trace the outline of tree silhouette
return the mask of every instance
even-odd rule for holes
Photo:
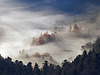
[[[48,67],[49,69],[48,62],[49,61],[45,61],[42,69],[42,75],[48,75],[48,70],[49,72]]]
[[[40,70],[38,64],[36,63],[34,67],[34,75],[40,75]]]
[[[32,70],[33,72],[32,63],[30,61],[27,65],[28,70],[27,68],[27,70],[29,74],[30,75],[34,74],[33,73]]]

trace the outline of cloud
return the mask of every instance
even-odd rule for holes
[[[27,54],[28,53],[24,50],[20,51],[19,50],[18,58],[15,59],[18,59],[23,60],[25,63],[26,65],[30,60],[33,64],[37,63],[43,65],[41,64],[45,61],[49,61],[47,62],[52,63],[56,65],[57,63],[48,52],[41,54],[38,52],[33,53],[35,54],[31,54],[33,55]]]
[[[66,13],[60,13],[55,9],[57,8],[52,8],[47,10],[48,6],[48,4],[46,8],[47,9],[43,9],[41,2],[37,2],[32,5],[25,3],[16,2],[16,3],[12,0],[0,0],[0,53],[4,56],[10,56],[14,58],[12,59],[19,59],[23,60],[24,63],[32,60],[32,63],[34,59],[34,61],[38,61],[38,63],[40,59],[42,61],[46,60],[44,59],[33,58],[29,58],[32,54],[33,56],[34,57],[42,57],[44,56],[51,57],[56,61],[59,63],[65,59],[69,59],[71,61],[77,56],[75,55],[81,54],[81,49],[80,51],[81,46],[87,43],[87,42],[95,40],[98,35],[100,35],[100,24],[99,26],[100,19],[99,6],[91,5],[89,5],[89,8],[85,10],[85,13],[73,15],[68,13],[67,11],[63,11]],[[39,37],[41,33],[48,31],[50,34],[55,26],[62,26],[66,29],[62,32],[59,32],[56,36],[56,40],[52,42],[45,44],[46,45],[36,46],[30,47],[30,42],[31,42],[33,37]],[[81,33],[77,35],[73,34],[75,33],[70,34],[68,30],[70,24],[72,25],[77,24],[81,30]],[[18,53],[21,49],[25,49],[25,51],[24,55],[19,56],[22,57],[27,57],[27,59],[21,58],[17,58],[18,54]],[[34,8],[38,9],[37,8],[39,7],[35,7],[40,4],[39,9],[42,9],[36,11]],[[46,0],[46,1],[49,5],[50,0]],[[66,7],[67,6],[62,6],[62,8],[61,9]],[[55,6],[57,5],[54,2]],[[68,6],[66,9],[69,8]],[[78,12],[79,11],[75,12],[78,13]],[[63,5],[63,3],[61,4]],[[58,7],[57,9],[59,9]],[[73,9],[75,9],[74,7]],[[93,8],[93,12],[92,10]],[[47,52],[49,53],[46,53]]]
[[[41,55],[37,52],[33,55],[32,56],[32,57],[41,58]]]

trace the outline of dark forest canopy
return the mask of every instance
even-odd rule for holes
[[[94,44],[93,42],[93,49],[91,50],[87,53],[87,51],[83,51],[83,54],[82,55],[78,55],[74,60],[72,63],[66,60],[63,61],[62,66],[52,64],[48,64],[48,61],[45,61],[41,69],[40,69],[38,64],[36,63],[34,67],[32,67],[32,63],[30,62],[26,65],[24,65],[22,61],[18,61],[17,59],[14,63],[10,57],[4,58],[0,55],[0,75],[100,75],[100,36],[95,42]]]

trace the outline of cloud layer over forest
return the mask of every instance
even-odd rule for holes
[[[42,54],[47,52],[52,56],[53,60],[58,62],[58,63],[65,59],[73,60],[72,59],[77,55],[81,53],[81,46],[90,41],[94,41],[99,34],[100,36],[100,24],[99,26],[100,18],[100,7],[98,3],[96,6],[96,2],[90,1],[85,2],[84,4],[85,4],[89,7],[85,9],[85,6],[82,7],[82,11],[77,9],[76,9],[78,4],[80,5],[80,1],[79,4],[76,0],[77,5],[75,5],[76,7],[72,6],[73,9],[73,11],[68,10],[70,8],[65,6],[67,5],[69,2],[69,7],[70,6],[72,5],[71,2],[73,3],[73,0],[69,1],[67,4],[67,2],[64,3],[62,0],[62,5],[60,1],[52,0],[52,3],[51,0],[41,0],[34,2],[32,0],[29,0],[27,3],[26,0],[17,1],[15,0],[0,0],[0,54],[4,56],[10,56],[14,58],[12,59],[21,59],[21,57],[17,57],[19,53],[20,50],[24,49],[26,53],[30,56],[38,52],[38,53]],[[52,33],[52,29],[56,26],[61,26],[65,27],[65,30],[61,33],[58,34],[56,40],[50,43],[40,46],[36,46],[30,47],[30,42],[31,42],[33,37],[37,37],[40,36],[41,33],[45,33],[47,31],[50,33]],[[75,25],[73,24],[77,24],[81,30],[83,30],[84,31],[80,33],[82,34],[76,35],[70,34],[68,30],[70,24]],[[62,7],[61,8],[59,7],[60,3]],[[78,13],[79,10],[82,13]],[[74,11],[74,13],[75,14],[71,13]],[[77,10],[77,11],[75,11],[74,10],[74,9]],[[58,3],[59,5],[55,4]],[[46,4],[43,6],[41,5]],[[37,59],[36,57],[35,61]],[[47,8],[46,6],[47,4]],[[57,7],[58,5],[58,9]],[[30,2],[31,1],[31,4]],[[29,60],[30,62],[30,59]]]

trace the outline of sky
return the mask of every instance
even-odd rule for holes
[[[92,43],[96,38],[96,37],[100,35],[100,27],[99,23],[100,19],[100,1],[98,0],[54,0],[0,0],[0,54],[5,57],[10,56],[15,60],[17,59],[22,60],[23,60],[24,63],[26,63],[30,61],[34,63],[35,63],[34,60],[36,60],[36,62],[43,62],[44,60],[48,60],[53,63],[60,63],[65,59],[72,61],[77,55],[82,53],[81,48],[81,46],[91,41]],[[56,41],[51,42],[44,45],[39,46],[35,46],[31,47],[30,44],[32,40],[33,37],[37,37],[40,36],[41,33],[45,33],[47,31],[50,33],[52,33],[52,29],[56,26],[61,26],[65,27],[65,30],[57,35],[56,37]],[[77,35],[70,34],[68,30],[70,24],[72,25],[76,24],[80,27],[81,31],[81,34]],[[44,54],[47,53],[47,57],[42,58],[44,57],[42,55]],[[26,52],[19,53],[19,51],[21,51],[23,50]]]

